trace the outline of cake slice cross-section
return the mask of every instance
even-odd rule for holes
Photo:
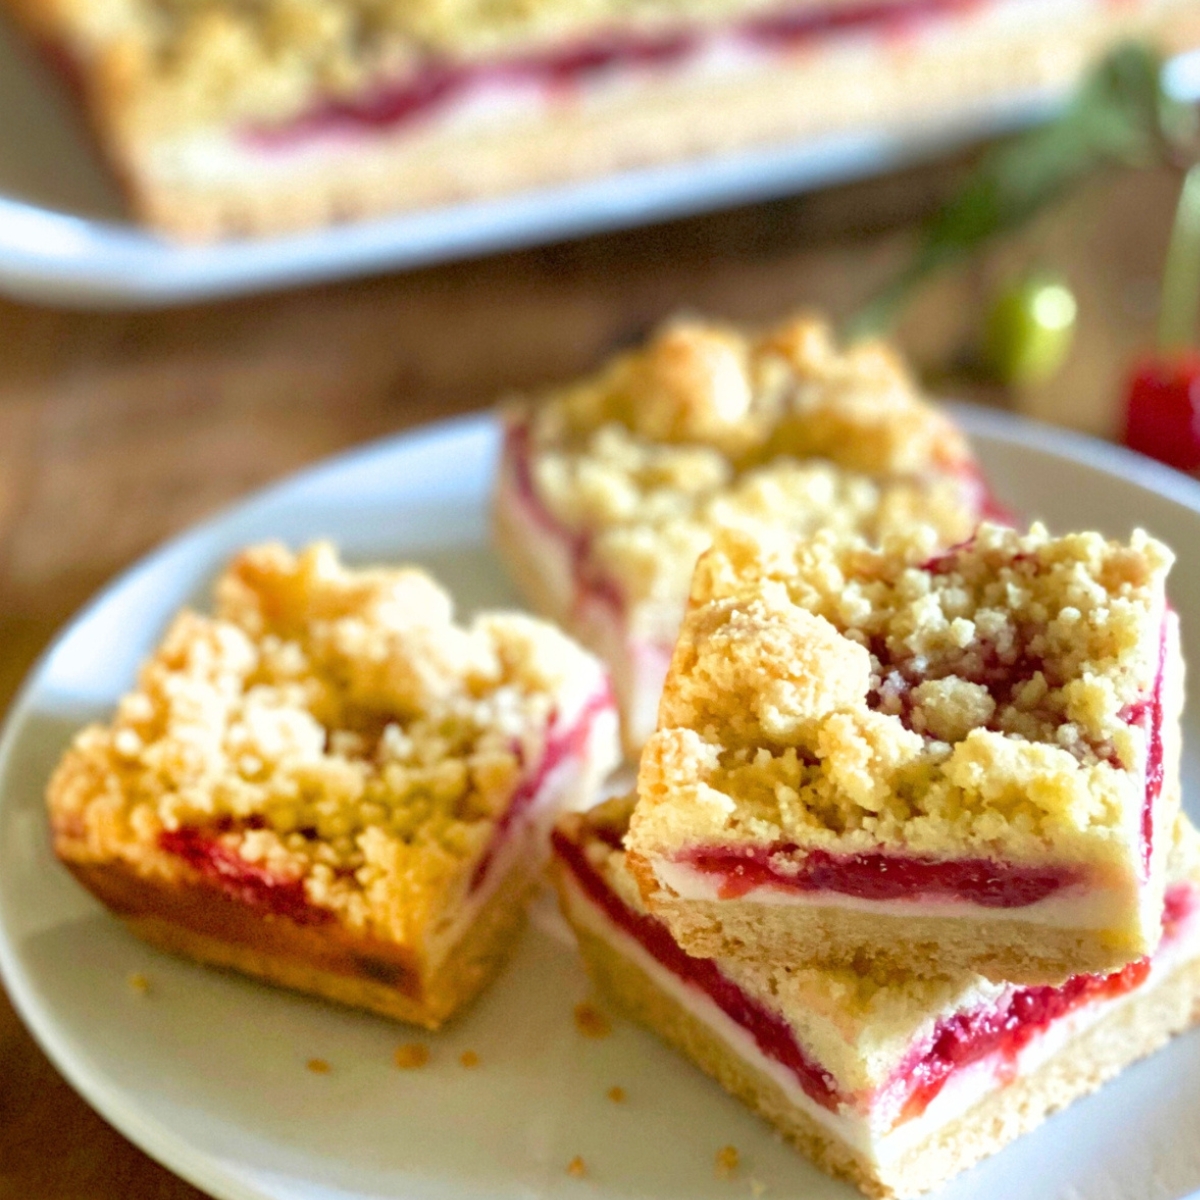
[[[735,151],[782,151],[838,133],[867,134],[904,148],[916,134],[989,127],[1036,96],[1063,95],[1096,56],[1128,37],[1149,38],[1168,52],[1200,45],[1194,0],[669,0],[541,0],[497,5],[486,0],[4,0],[0,5],[41,45],[74,92],[137,216],[174,236],[197,239],[273,234],[400,211],[443,207],[524,192],[550,235],[578,229],[582,210],[612,201],[548,195],[544,188],[630,170],[700,161],[692,187],[701,189],[715,178],[702,165]],[[634,195],[663,198],[654,176],[629,182]],[[496,223],[505,210],[484,208],[476,219]]]
[[[801,536],[825,528],[857,532],[873,541],[914,524],[929,525],[944,546],[966,539],[989,509],[990,500],[968,442],[947,414],[926,399],[892,350],[875,342],[842,349],[820,318],[799,315],[758,333],[711,321],[678,319],[661,327],[645,344],[614,359],[593,377],[509,407],[494,509],[496,540],[510,573],[535,608],[561,624],[609,663],[622,713],[625,748],[635,754],[654,730],[662,684],[681,623],[695,562],[719,528],[782,529]]]
[[[1164,594],[1172,553],[1141,531],[1124,544],[1090,532],[1054,538],[1036,524],[1027,534],[985,523],[970,542],[936,553],[926,530],[898,537],[880,550],[851,535],[823,534],[798,542],[726,532],[697,567],[692,600],[664,691],[659,728],[643,753],[628,847],[647,904],[689,951],[705,957],[744,956],[782,963],[830,963],[877,958],[923,974],[967,969],[1004,982],[1055,983],[1081,971],[1112,971],[1153,951],[1160,932],[1169,833],[1178,807],[1183,672],[1177,619]]]
[[[696,958],[682,950],[660,919],[646,909],[623,847],[632,800],[620,799],[561,819],[555,833],[553,871],[563,910],[575,931],[590,974],[602,996],[656,1033],[771,1123],[823,1170],[848,1180],[872,1197],[912,1197],[934,1188],[1038,1126],[1047,1116],[1096,1088],[1200,1019],[1200,865],[1195,830],[1180,817],[1169,865],[1161,938],[1155,952],[1111,973],[1078,973],[1056,987],[996,983],[968,972],[927,979],[873,964],[822,968],[784,967],[743,959]]]
[[[475,995],[504,960],[548,852],[548,827],[563,806],[585,806],[618,757],[616,709],[602,665],[557,630],[522,614],[484,613],[465,626],[454,622],[450,597],[419,568],[346,569],[330,546],[320,543],[297,555],[276,544],[251,548],[237,557],[217,583],[215,615],[180,613],[108,724],[89,726],[76,736],[48,785],[48,803],[56,853],[75,876],[139,935],[169,951],[397,1018],[435,1028]]]

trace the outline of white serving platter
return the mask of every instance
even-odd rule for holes
[[[763,1185],[768,1199],[851,1200],[857,1193],[820,1175],[719,1088],[648,1034],[621,1022],[607,1040],[584,1040],[573,1027],[572,1008],[589,990],[569,939],[549,908],[541,909],[515,960],[479,1003],[441,1035],[417,1035],[396,1025],[166,957],[137,942],[54,862],[41,798],[46,779],[71,733],[84,721],[106,715],[176,608],[203,601],[206,584],[229,554],[252,539],[335,537],[352,560],[417,559],[437,571],[467,609],[516,601],[487,545],[486,505],[498,438],[494,423],[478,417],[383,441],[306,471],[167,544],[117,580],[72,621],[29,676],[0,742],[0,971],[9,994],[41,1045],[84,1097],[148,1153],[221,1200],[730,1200]],[[950,1186],[943,1200],[1178,1200],[1200,1189],[1200,1031],[1195,1031]],[[1001,498],[1061,529],[1093,526],[1118,535],[1142,524],[1182,552],[1170,584],[1193,663],[1200,657],[1200,484],[1125,451],[999,415],[963,409],[961,415]],[[1185,797],[1200,817],[1200,704],[1186,713]],[[390,1064],[394,1048],[415,1036],[432,1048],[425,1070],[401,1073]],[[734,1181],[714,1178],[714,1155],[726,1143],[738,1147],[743,1163]],[[590,1166],[587,1180],[571,1179],[564,1167],[577,1154]],[[127,982],[138,971],[150,980],[150,995],[137,995]],[[465,1071],[457,1059],[468,1048],[480,1055],[479,1068]],[[312,1056],[332,1064],[328,1076],[304,1069]],[[623,1106],[605,1098],[616,1083],[629,1093]]]
[[[1055,96],[1032,93],[919,129],[867,129],[775,149],[740,153],[621,174],[590,182],[266,240],[201,246],[177,246],[129,222],[61,84],[32,54],[12,29],[0,21],[0,293],[28,301],[80,307],[122,307],[173,304],[411,267],[671,218],[708,209],[768,198],[879,172],[1036,119],[1054,105]]]

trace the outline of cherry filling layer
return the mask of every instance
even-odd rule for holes
[[[259,816],[240,821],[228,817],[208,826],[185,825],[159,834],[159,848],[182,859],[206,881],[233,900],[273,915],[285,917],[298,924],[319,924],[333,919],[333,913],[308,901],[303,879],[284,877],[261,864],[247,860],[222,839],[229,833],[266,828],[266,822]],[[470,892],[482,886],[504,840],[537,799],[551,772],[570,758],[583,756],[596,717],[615,705],[607,686],[590,699],[570,727],[552,726],[538,767],[523,778],[514,791],[506,809],[496,821],[488,846],[472,874]]]
[[[837,1088],[834,1078],[801,1049],[788,1023],[741,990],[734,982],[724,975],[714,960],[691,957],[678,946],[665,926],[654,917],[636,912],[623,903],[588,860],[581,847],[556,829],[551,836],[554,850],[588,898],[619,928],[632,937],[671,973],[701,989],[730,1018],[750,1034],[763,1054],[789,1068],[807,1095],[822,1106],[834,1112],[851,1098]]]
[[[263,148],[286,148],[316,136],[396,129],[430,115],[479,89],[534,86],[550,94],[569,92],[616,71],[679,66],[723,40],[751,48],[786,53],[839,34],[872,33],[901,36],[927,22],[978,7],[984,0],[864,0],[825,8],[807,6],[757,14],[717,30],[684,26],[655,32],[612,29],[555,49],[487,61],[467,63],[432,56],[403,80],[381,85],[360,96],[342,99],[325,98],[285,125],[248,128],[243,135],[248,142]]]
[[[939,1021],[929,1040],[914,1048],[876,1098],[898,1102],[899,1123],[921,1115],[955,1071],[998,1054],[1001,1059],[1001,1076],[1006,1083],[1015,1077],[1020,1052],[1054,1023],[1092,1002],[1115,999],[1139,987],[1150,974],[1151,960],[1144,957],[1109,975],[1078,974],[1059,987],[1027,987],[1013,990],[1006,1000],[995,1006],[959,1014]],[[1168,888],[1164,902],[1163,945],[1170,943],[1197,907],[1197,888],[1188,882]]]
[[[158,841],[160,848],[181,858],[207,881],[230,898],[273,915],[286,917],[298,924],[318,924],[332,919],[333,913],[312,904],[307,898],[303,879],[281,877],[260,864],[248,861],[219,839],[221,835],[236,830],[263,828],[263,821],[252,819],[238,824],[229,818],[214,827],[182,826],[178,829],[161,832]]]
[[[811,851],[795,860],[800,848],[792,844],[743,848],[699,847],[684,853],[676,860],[715,880],[720,899],[737,899],[763,886],[798,893],[830,892],[873,901],[944,899],[966,901],[986,908],[1016,908],[1031,905],[1081,880],[1078,872],[1066,866],[1026,867],[982,859],[938,861],[881,853],[836,856],[824,851]]]
[[[848,1103],[861,1112],[880,1110],[896,1114],[891,1127],[920,1116],[956,1072],[988,1058],[995,1062],[997,1078],[1004,1084],[1016,1077],[1020,1052],[1056,1022],[1091,1003],[1114,999],[1138,988],[1150,974],[1150,959],[1141,959],[1110,975],[1077,975],[1059,987],[1012,988],[999,1003],[940,1019],[929,1037],[914,1045],[888,1080],[870,1094],[851,1095],[839,1090],[833,1077],[800,1047],[788,1022],[747,995],[721,971],[715,960],[692,958],[682,951],[659,920],[628,908],[610,888],[579,846],[556,830],[553,849],[587,897],[619,928],[629,934],[670,973],[700,989],[727,1015],[749,1032],[763,1054],[791,1070],[806,1095],[831,1112]],[[1169,945],[1200,906],[1196,885],[1187,882],[1168,889],[1164,909],[1162,946]]]

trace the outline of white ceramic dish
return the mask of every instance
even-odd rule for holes
[[[167,545],[109,587],[63,633],[24,685],[0,747],[0,967],[12,998],[39,1041],[76,1088],[117,1127],[172,1169],[224,1200],[447,1200],[451,1197],[700,1200],[750,1194],[751,1180],[765,1184],[768,1196],[848,1200],[855,1193],[812,1170],[735,1102],[649,1035],[619,1022],[611,1038],[588,1042],[575,1031],[571,1013],[588,988],[568,940],[547,907],[526,936],[517,959],[480,1003],[443,1035],[426,1038],[434,1059],[423,1071],[399,1072],[391,1064],[392,1050],[415,1035],[401,1027],[161,956],[135,941],[53,862],[41,800],[44,781],[70,733],[84,720],[106,713],[177,606],[203,596],[206,582],[229,553],[250,539],[336,537],[353,559],[417,558],[437,570],[467,608],[514,600],[486,546],[485,510],[497,435],[490,421],[475,418],[382,442],[303,473]],[[1200,1187],[1200,1034],[1191,1034],[948,1188],[952,1200],[1177,1200]],[[1121,450],[993,414],[964,410],[963,416],[1002,498],[1061,527],[1097,526],[1118,535],[1140,523],[1181,549],[1171,588],[1195,662],[1200,648],[1200,485]],[[1200,705],[1187,711],[1187,794],[1195,814]],[[733,1182],[714,1178],[714,1154],[725,1143],[738,1147],[744,1164]],[[587,1181],[569,1178],[564,1167],[578,1153],[590,1166]],[[127,984],[132,971],[149,977],[152,994],[140,997]],[[478,1052],[480,1067],[466,1071],[457,1060],[465,1048]],[[605,1094],[614,1083],[627,1089],[628,1103],[615,1106]],[[330,1075],[307,1072],[310,1057],[328,1059]]]
[[[747,202],[877,172],[1032,119],[1045,110],[1051,97],[1027,94],[990,110],[917,131],[873,129],[769,151],[740,154],[615,176],[583,184],[268,240],[201,247],[176,247],[128,222],[114,189],[82,133],[61,84],[36,63],[8,26],[0,24],[0,292],[36,302],[95,307],[178,303],[407,267],[664,219],[719,206]]]

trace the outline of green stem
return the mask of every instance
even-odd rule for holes
[[[1176,213],[1165,266],[1158,335],[1160,348],[1167,349],[1194,344],[1200,315],[1200,163],[1190,169],[1185,177]]]

